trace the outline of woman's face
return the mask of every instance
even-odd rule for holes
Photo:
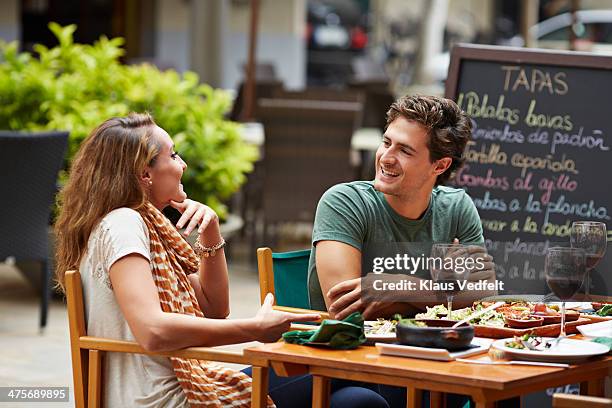
[[[185,200],[187,196],[180,181],[183,173],[187,165],[174,150],[174,144],[168,133],[156,125],[154,132],[154,136],[157,140],[160,146],[160,150],[154,162],[153,166],[147,167],[145,176],[149,176],[146,182],[146,186],[149,192],[149,199],[154,206],[160,210],[169,205],[171,200],[181,202]]]

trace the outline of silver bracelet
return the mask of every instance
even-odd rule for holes
[[[221,249],[226,245],[226,241],[222,237],[220,242],[210,247],[206,247],[202,245],[200,241],[199,235],[194,245],[193,249],[197,256],[201,258],[202,257],[206,258],[207,257],[214,257],[217,251]]]

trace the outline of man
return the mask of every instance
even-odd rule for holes
[[[318,204],[313,233],[313,245],[309,265],[309,292],[312,309],[327,310],[339,320],[356,311],[361,311],[366,319],[400,313],[407,314],[417,312],[423,304],[418,302],[402,303],[363,302],[360,278],[370,271],[362,271],[361,256],[368,249],[400,242],[428,243],[437,242],[472,244],[472,252],[479,251],[484,242],[480,218],[469,196],[462,190],[442,186],[463,163],[462,155],[467,142],[471,137],[471,121],[452,100],[430,96],[405,96],[393,103],[387,114],[387,128],[376,154],[375,166],[376,174],[374,181],[358,181],[336,185],[325,193]],[[490,256],[482,254],[486,259],[485,267],[471,275],[470,280],[495,280]],[[478,297],[491,293],[480,293],[463,296],[462,303],[466,304]],[[420,291],[419,299],[430,298],[437,294]],[[409,276],[415,280],[429,276]]]

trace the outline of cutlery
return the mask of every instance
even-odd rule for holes
[[[497,361],[477,360],[457,358],[455,361],[466,363],[478,364],[485,365],[521,365],[544,366],[564,368],[570,367],[570,365],[565,363],[550,363],[546,362],[524,361]]]
[[[503,301],[500,301],[484,309],[474,313],[463,319],[454,324],[451,328],[455,328],[480,316],[505,304],[507,302]]]

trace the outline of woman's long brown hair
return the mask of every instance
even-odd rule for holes
[[[160,149],[157,139],[153,136],[156,124],[150,114],[138,114],[132,113],[126,117],[112,118],[101,124],[85,139],[75,157],[67,183],[60,192],[58,198],[60,213],[55,225],[56,243],[56,278],[59,287],[64,291],[64,277],[66,270],[79,269],[79,264],[86,250],[90,234],[99,221],[112,210],[122,207],[138,209],[147,201],[146,190],[141,181],[141,177],[147,165],[152,165]]]

